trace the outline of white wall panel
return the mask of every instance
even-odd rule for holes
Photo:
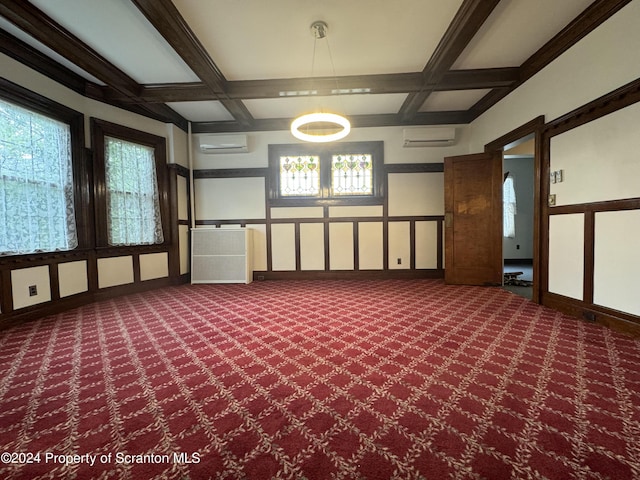
[[[254,225],[248,225],[245,227],[253,230],[253,254],[252,258],[254,271],[267,271],[267,258],[266,225],[262,224],[256,224]]]
[[[140,262],[140,277],[141,281],[168,277],[168,252],[158,252],[160,253],[146,254],[141,254],[139,258]]]
[[[415,215],[444,215],[444,186],[443,173],[396,173],[388,175],[389,216]]]
[[[389,269],[410,269],[410,226],[409,222],[389,222],[388,227]],[[401,263],[399,265],[397,260],[400,259]]]
[[[133,260],[132,256],[125,256],[123,257],[101,258],[97,260],[98,274],[98,287],[103,288],[120,285],[134,283]]]
[[[87,261],[83,260],[81,261],[77,261],[58,264],[59,290],[60,298],[88,291],[88,284]]]
[[[382,222],[360,222],[358,225],[359,270],[379,270],[383,269],[384,258],[383,241],[383,226]]]
[[[584,258],[584,214],[567,214],[565,215],[551,215],[549,221],[549,292],[555,293],[580,300],[583,300]]]
[[[14,310],[29,306],[49,301],[51,300],[50,279],[48,266],[44,266],[30,267],[11,271],[11,280]],[[36,295],[30,296],[29,291],[29,287],[35,285],[37,291]]]
[[[184,274],[189,272],[190,268],[189,248],[190,244],[189,239],[189,225],[179,225],[178,228],[179,244],[180,266],[180,274]]]
[[[383,215],[383,207],[380,205],[372,205],[368,206],[335,206],[329,207],[329,217],[333,218],[356,217],[375,217]]]
[[[294,224],[274,224],[271,226],[272,264],[272,271],[295,271],[296,267],[295,244],[295,228]]]
[[[240,219],[265,219],[265,183],[264,178],[248,177],[246,178],[203,178],[194,180],[196,220],[209,219],[221,220]]]
[[[594,281],[594,303],[603,306],[640,316],[640,296],[638,276],[640,269],[640,250],[639,246],[640,230],[640,210],[627,210],[629,211],[600,212],[595,214],[595,236]]]
[[[417,221],[415,228],[415,255],[416,269],[437,269],[437,222]]]
[[[323,218],[323,207],[275,207],[271,209],[271,217],[275,219],[292,218]]]
[[[340,222],[338,223],[333,223],[329,225],[329,243],[330,265],[330,270],[354,270],[354,255],[353,232],[353,224],[349,222]]]
[[[550,167],[552,171],[563,169],[563,182],[550,185],[550,193],[556,194],[556,205],[583,203],[640,197],[640,138],[637,127],[640,122],[640,102],[568,131],[551,139]]]
[[[188,191],[187,187],[188,183],[188,179],[181,176],[177,176],[177,193],[178,215],[178,220],[188,220],[188,207],[190,199],[187,193]]]
[[[324,257],[324,223],[302,223],[300,226],[300,254],[301,270],[324,270],[325,266]]]

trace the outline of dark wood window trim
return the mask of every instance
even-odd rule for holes
[[[84,146],[84,115],[72,109],[40,95],[5,79],[0,78],[0,98],[17,105],[69,125],[71,138],[71,151],[74,187],[74,205],[78,245],[75,250],[92,247],[92,231],[93,219],[91,211],[91,203],[90,172],[86,160],[86,154]],[[38,258],[49,255],[60,255],[66,252],[39,252],[31,254],[6,256],[2,259],[28,260],[32,258]]]
[[[164,236],[164,241],[160,246],[168,246],[171,242],[170,209],[169,202],[169,189],[166,159],[166,138],[98,119],[91,118],[91,134],[94,157],[93,162],[94,180],[95,216],[96,247],[100,250],[107,250],[111,255],[115,252],[128,252],[132,250],[147,249],[155,250],[159,245],[121,246],[113,246],[108,244],[106,195],[105,172],[105,136],[113,137],[147,146],[154,149],[157,180],[158,184],[161,220]]]
[[[384,201],[384,143],[380,141],[373,141],[369,142],[352,142],[325,144],[291,144],[269,145],[269,171],[267,193],[269,207],[280,206],[310,206],[327,205],[331,206],[352,205],[382,205]],[[368,153],[372,155],[373,161],[373,195],[359,195],[330,196],[330,160],[332,154],[350,154],[352,153]],[[279,158],[284,155],[319,155],[321,164],[321,197],[280,197],[280,191]]]

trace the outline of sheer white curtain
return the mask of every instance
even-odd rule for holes
[[[516,197],[514,185],[514,178],[508,174],[503,183],[503,235],[507,238],[515,238],[515,226],[516,204]]]
[[[74,249],[77,245],[77,237],[74,207],[70,129],[68,125],[7,102],[0,99],[0,255],[21,254]]]
[[[164,239],[162,229],[155,161],[153,148],[111,137],[105,137],[105,168],[107,193],[108,241],[110,245],[133,245],[163,243]]]

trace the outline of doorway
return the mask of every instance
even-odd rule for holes
[[[533,289],[534,229],[534,206],[535,166],[535,134],[530,134],[509,144],[503,151],[503,279],[503,288],[526,298],[532,299]]]

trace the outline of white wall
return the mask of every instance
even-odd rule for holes
[[[470,125],[470,151],[482,151],[485,144],[540,115],[548,122],[560,117],[635,80],[640,78],[640,37],[640,1],[634,0],[624,8]],[[556,204],[560,206],[640,197],[640,143],[636,128],[640,121],[640,106],[636,104],[564,133],[551,139],[550,170],[563,169],[564,182],[550,185],[550,192],[556,194]],[[640,235],[637,211],[596,213],[595,234],[594,303],[638,315],[640,311],[637,301],[637,272],[640,268],[635,239]],[[549,292],[583,301],[584,235],[585,215],[581,213],[549,215]]]
[[[328,222],[323,222],[324,212],[323,207],[273,207],[269,213],[272,219],[304,219],[317,220],[300,223],[300,269],[344,271],[354,270],[357,259],[359,270],[380,270],[384,268],[385,255],[388,255],[389,269],[410,269],[410,238],[409,221],[389,223],[388,239],[388,252],[384,252],[383,206],[355,206],[330,206],[327,214]],[[264,179],[253,177],[199,178],[194,181],[195,221],[267,219],[266,188]],[[443,176],[441,172],[389,173],[388,178],[388,216],[440,216],[444,214],[443,197]],[[403,148],[403,127],[389,127],[354,129],[344,142],[384,141],[384,164],[442,163],[445,156],[462,154],[468,151],[466,127],[457,125],[457,144],[449,147]],[[268,167],[268,144],[283,144],[300,143],[288,132],[248,132],[249,153],[235,154],[203,154],[198,151],[198,138],[204,134],[193,135],[193,164],[195,170],[261,168]],[[271,228],[272,271],[296,271],[295,242],[295,224],[291,223],[274,223]],[[437,269],[437,230],[435,222],[425,221],[416,226],[416,268]],[[254,267],[257,271],[266,269],[267,241],[256,242],[254,237]],[[325,248],[328,248],[328,265],[325,265]],[[328,246],[324,245],[325,233],[329,239]],[[356,220],[350,221],[339,220],[347,217]],[[354,258],[356,246],[358,250],[358,259]],[[371,220],[380,216],[380,222]],[[356,232],[358,244],[354,245]]]

